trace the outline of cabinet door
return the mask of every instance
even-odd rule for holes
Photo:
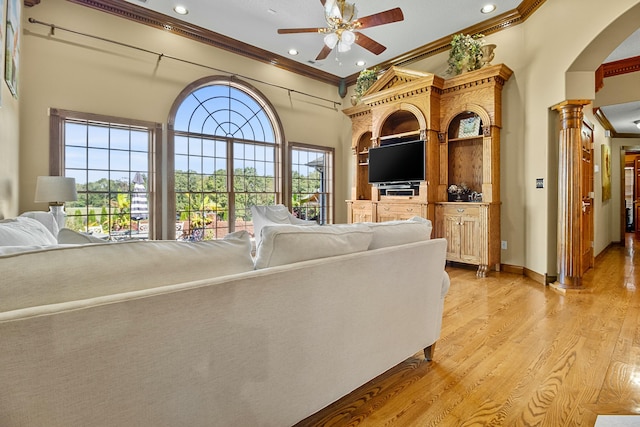
[[[481,234],[480,219],[478,215],[463,215],[459,217],[460,243],[460,259],[464,262],[473,263],[475,264],[480,263],[481,243],[484,240]]]
[[[460,238],[460,216],[448,214],[444,213],[442,219],[442,236],[438,237],[444,237],[447,241],[447,251],[446,256],[447,260],[456,261],[461,261],[460,253],[461,255],[460,246],[461,245]]]

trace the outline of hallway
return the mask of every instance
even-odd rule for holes
[[[585,290],[564,295],[520,275],[491,272],[486,279],[476,279],[474,270],[447,267],[451,278],[451,289],[446,299],[442,333],[436,348],[433,362],[426,362],[417,354],[334,404],[298,424],[302,426],[525,426],[594,426],[597,414],[640,414],[640,269],[640,243],[627,234],[627,247],[612,245],[597,258],[595,267],[584,277]]]

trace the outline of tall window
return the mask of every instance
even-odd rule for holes
[[[293,213],[301,219],[314,220],[321,224],[333,223],[334,201],[334,191],[333,187],[334,177],[333,163],[334,159],[334,148],[322,147],[295,143],[291,143],[289,149],[291,193],[291,204]]]
[[[169,127],[173,143],[169,142],[170,157],[169,174],[173,176],[174,206],[170,211],[175,212],[176,228],[176,238],[183,240],[196,240],[220,238],[230,232],[244,229],[253,232],[250,210],[251,205],[277,204],[281,197],[280,166],[281,132],[274,110],[260,93],[248,85],[227,77],[213,77],[201,80],[188,87],[178,98],[172,110]]]
[[[88,232],[115,240],[132,238],[143,239],[155,237],[155,230],[160,221],[155,215],[155,199],[154,165],[155,141],[159,138],[160,128],[158,124],[103,116],[52,109],[50,114],[51,128],[58,130],[52,137],[52,175],[61,175],[75,178],[78,195],[78,201],[66,203],[66,227],[79,231]]]

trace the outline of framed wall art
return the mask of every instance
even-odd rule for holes
[[[19,65],[19,57],[21,36],[20,25],[21,13],[20,0],[8,0],[6,12],[6,31],[5,36],[4,63],[5,69],[4,71],[5,81],[14,97],[18,97],[17,89],[18,85]]]
[[[478,136],[479,134],[481,120],[479,116],[472,116],[474,117],[465,118],[460,120],[459,128],[458,133],[458,138],[462,138],[469,137]]]

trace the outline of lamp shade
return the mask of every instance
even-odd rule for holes
[[[36,185],[35,198],[34,202],[45,202],[62,204],[67,201],[73,201],[77,200],[77,196],[75,178],[55,176],[38,176]]]

